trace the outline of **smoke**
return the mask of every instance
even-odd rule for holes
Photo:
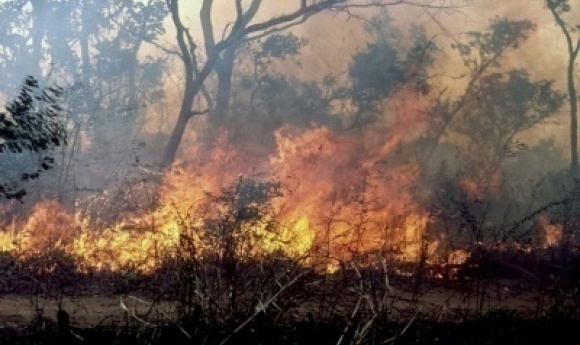
[[[553,118],[520,128],[504,146],[506,152],[494,155],[484,139],[495,140],[494,133],[482,133],[485,123],[470,132],[457,120],[478,114],[487,104],[467,89],[474,74],[465,64],[456,46],[469,40],[469,32],[485,32],[496,17],[531,21],[537,26],[528,39],[501,55],[500,66],[485,71],[485,76],[520,68],[528,72],[530,83],[544,79],[554,81],[550,86],[564,91],[566,48],[562,36],[542,2],[481,0],[450,11],[407,6],[320,13],[274,38],[297,44],[290,54],[265,54],[266,37],[245,44],[238,50],[227,122],[218,128],[209,121],[210,113],[196,117],[188,125],[174,169],[166,175],[153,164],[159,161],[179,110],[183,94],[183,71],[180,59],[170,52],[177,51],[173,24],[166,16],[156,20],[166,29],[155,31],[153,44],[140,41],[117,23],[95,27],[88,40],[90,56],[83,56],[82,35],[78,14],[64,20],[63,12],[46,12],[41,16],[47,50],[40,67],[46,76],[68,88],[70,146],[62,152],[55,180],[45,182],[39,198],[60,199],[64,204],[117,229],[127,214],[142,220],[148,210],[155,221],[170,213],[167,204],[192,217],[190,207],[208,195],[216,195],[242,178],[279,181],[287,187],[285,203],[276,201],[283,224],[317,246],[333,236],[339,245],[325,254],[345,257],[358,250],[386,250],[385,237],[390,251],[400,250],[401,242],[408,246],[404,255],[416,258],[427,229],[433,228],[442,252],[448,249],[441,238],[449,235],[442,224],[448,220],[459,234],[476,222],[489,230],[503,220],[518,220],[523,212],[561,196],[556,181],[567,160],[563,154],[568,147],[565,105]],[[214,36],[221,37],[229,31],[236,14],[229,0],[215,1]],[[200,49],[204,45],[198,18],[199,2],[183,2],[182,15]],[[291,4],[265,1],[253,22],[258,22],[292,10]],[[1,68],[12,76],[35,62],[32,55],[22,53]],[[205,85],[210,94],[215,94],[218,82],[213,74]],[[530,98],[534,106],[550,96],[549,89]],[[506,103],[505,119],[521,111]],[[446,128],[443,124],[446,113],[455,116]],[[195,108],[203,109],[206,103],[200,96]],[[501,87],[506,78],[489,79]],[[491,212],[480,205],[497,205]],[[503,212],[506,208],[516,209],[510,216]],[[163,229],[171,233],[175,223]],[[550,159],[540,170],[536,165]],[[67,36],[68,42],[55,39]],[[90,61],[88,76],[85,62]]]

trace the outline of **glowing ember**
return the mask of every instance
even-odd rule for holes
[[[468,252],[464,250],[453,250],[448,256],[448,263],[454,265],[460,265],[466,262],[469,256]]]
[[[563,234],[563,225],[559,224],[552,224],[549,219],[545,216],[538,217],[538,222],[544,232],[544,242],[543,244],[545,248],[558,245],[561,242]]]

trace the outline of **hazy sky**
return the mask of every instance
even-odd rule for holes
[[[539,26],[529,40],[515,55],[516,63],[524,68],[530,67],[538,72],[555,79],[560,69],[559,63],[565,61],[566,55],[564,41],[560,31],[555,25],[550,13],[544,6],[544,0],[471,0],[470,4],[460,9],[432,12],[449,34],[458,35],[467,31],[484,29],[493,17],[507,17],[515,19],[528,19]],[[364,47],[365,39],[361,29],[362,20],[342,15],[324,13],[312,18],[305,24],[293,30],[306,37],[310,43],[306,51],[309,55],[305,65],[320,71],[327,68],[332,70],[339,69],[349,61],[353,52]],[[423,24],[432,30],[433,37],[444,45],[450,41],[444,39],[445,34],[422,9],[405,6],[393,6],[388,9],[395,20],[402,29],[411,24]],[[232,0],[216,0],[214,15],[216,37],[220,37],[228,24],[234,19]],[[294,8],[300,1],[294,0],[264,0],[264,4],[255,21],[259,21],[277,14],[285,13]],[[181,14],[193,33],[199,33],[199,0],[186,0],[181,2]],[[168,43],[173,41],[173,28],[168,20]],[[371,15],[372,11],[360,12],[354,12],[367,17]],[[310,70],[306,75],[312,76]],[[200,34],[197,39],[201,40]]]

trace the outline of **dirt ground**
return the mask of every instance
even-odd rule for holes
[[[144,320],[172,320],[175,313],[175,306],[170,302],[166,302],[153,306],[144,298],[131,295],[106,295],[86,297],[67,297],[62,300],[62,308],[68,312],[71,318],[71,324],[76,327],[87,327],[117,325],[123,325],[127,322],[132,322]],[[424,292],[419,296],[414,296],[410,293],[394,289],[390,299],[392,309],[403,316],[407,311],[419,311],[440,321],[457,319],[458,314],[465,314],[476,311],[478,306],[478,299],[464,292],[450,289],[436,288]],[[58,308],[58,301],[54,299],[48,299],[40,297],[7,294],[0,296],[0,328],[18,328],[31,323],[39,314],[49,320],[55,321]],[[517,311],[524,315],[531,315],[537,311],[538,305],[538,294],[530,292],[522,293],[503,288],[498,290],[490,289],[483,299],[483,311],[488,311],[500,309],[509,309]]]
[[[135,320],[135,316],[142,319],[149,317],[157,319],[170,318],[173,313],[170,303],[163,303],[152,308],[148,301],[134,296],[92,296],[86,297],[63,298],[61,307],[68,312],[71,318],[71,325],[78,327],[87,327],[117,325],[122,325],[129,321]],[[58,308],[58,301],[54,299],[39,298],[16,295],[0,295],[0,328],[17,328],[28,324],[39,315],[55,322]]]

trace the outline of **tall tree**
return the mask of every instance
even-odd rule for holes
[[[350,86],[345,94],[350,101],[354,109],[354,117],[353,126],[357,126],[374,119],[382,112],[380,108],[384,100],[403,87],[410,88],[424,96],[430,91],[428,72],[434,61],[437,48],[435,42],[428,38],[423,27],[413,25],[409,31],[409,35],[402,34],[386,11],[369,20],[365,29],[374,38],[365,49],[353,56],[353,60],[349,67]]]
[[[0,71],[8,77],[1,87],[4,92],[8,86],[17,86],[22,78],[19,74],[30,72],[37,78],[51,74],[56,78],[62,78],[68,84],[74,84],[82,89],[85,103],[90,103],[83,112],[93,112],[98,108],[107,108],[108,113],[126,113],[125,109],[137,107],[139,102],[150,97],[147,91],[159,91],[159,73],[150,78],[149,73],[159,68],[153,64],[161,59],[142,59],[137,55],[145,42],[151,42],[164,33],[163,21],[167,14],[164,1],[160,0],[139,1],[135,0],[120,1],[106,0],[50,0],[41,2],[28,0],[11,0],[3,2],[0,6]]]
[[[566,39],[566,43],[568,55],[567,72],[566,71],[568,96],[570,105],[570,174],[571,178],[576,179],[580,176],[578,169],[578,98],[575,81],[575,64],[580,48],[580,35],[574,39],[573,34],[578,33],[579,25],[572,25],[563,18],[565,14],[571,12],[571,7],[568,0],[546,0],[546,5],[551,12],[557,25],[562,31]]]
[[[295,8],[289,12],[258,20],[256,15],[265,5],[263,0],[254,0],[247,2],[240,0],[234,1],[235,15],[233,22],[226,27],[221,39],[216,39],[213,19],[215,15],[214,0],[204,0],[199,15],[204,41],[202,52],[195,42],[192,35],[182,22],[180,12],[180,0],[166,0],[177,33],[176,38],[184,68],[185,79],[183,96],[177,120],[166,147],[162,161],[163,166],[168,166],[173,163],[187,124],[192,117],[198,114],[210,113],[211,122],[218,123],[224,120],[229,110],[233,68],[235,63],[237,49],[245,42],[268,36],[273,33],[280,32],[303,23],[313,16],[324,11],[348,11],[358,7],[382,7],[407,4],[429,8],[439,8],[447,6],[447,2],[436,5],[429,1],[381,0],[295,0]],[[214,97],[203,91],[206,80],[214,71],[217,75],[218,83],[214,106]],[[207,109],[193,110],[194,101],[202,94],[206,101]]]
[[[478,86],[484,77],[501,67],[501,60],[509,49],[515,49],[528,38],[530,33],[535,29],[535,25],[528,20],[513,21],[503,18],[497,18],[492,20],[487,30],[478,32],[468,32],[466,42],[455,41],[451,47],[456,49],[468,71],[468,79],[466,88],[460,97],[449,97],[444,89],[432,109],[431,121],[426,138],[427,144],[421,159],[422,165],[426,166],[430,161],[438,145],[448,132],[450,125],[467,106],[470,100],[477,99]]]
[[[118,146],[129,144],[138,133],[140,109],[163,97],[162,78],[164,57],[140,57],[145,42],[152,42],[164,32],[163,22],[168,14],[164,0],[128,0],[124,1],[104,0],[11,0],[0,3],[0,72],[4,77],[0,92],[9,95],[15,93],[24,73],[30,74],[41,80],[49,77],[65,88],[71,145],[63,150],[61,161],[64,168],[59,178],[63,186],[72,186],[71,179],[89,189],[107,188],[106,172],[110,171],[111,164],[87,165],[102,157],[107,157],[107,162],[118,166],[132,158],[127,156],[127,151],[119,153]],[[91,149],[79,150],[80,137],[87,138]],[[81,174],[74,172],[87,167]],[[78,175],[83,175],[82,181],[78,181]],[[114,138],[117,145],[111,145]]]

